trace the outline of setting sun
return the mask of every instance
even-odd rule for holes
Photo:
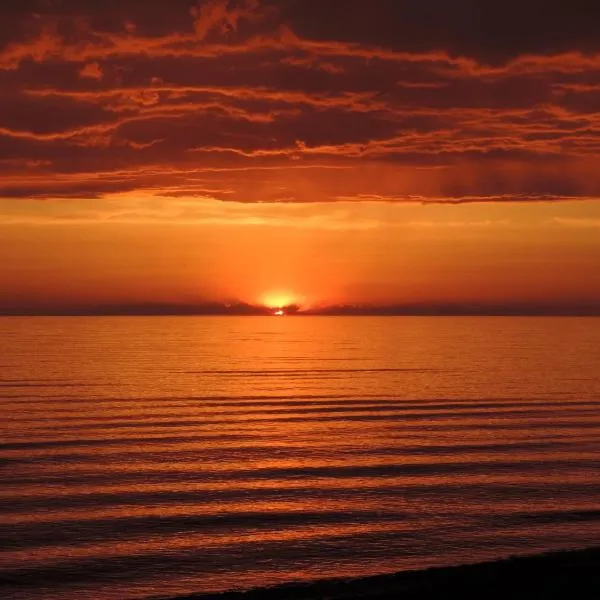
[[[266,307],[274,309],[278,309],[275,314],[279,313],[283,307],[299,304],[299,299],[293,294],[289,292],[277,291],[275,292],[270,292],[266,293],[261,297],[260,302]]]

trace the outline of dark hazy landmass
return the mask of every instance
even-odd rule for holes
[[[227,592],[219,594],[194,594],[180,597],[176,600],[365,600],[435,600],[455,598],[459,600],[505,600],[512,599],[533,600],[566,599],[572,600],[597,599],[600,593],[600,547],[586,550],[558,552],[471,565],[402,572],[394,574],[343,580],[324,580],[305,584],[299,583],[240,592]]]
[[[600,301],[596,302],[566,304],[554,303],[537,304],[527,303],[493,304],[432,303],[428,304],[389,304],[385,305],[361,304],[333,305],[309,308],[293,305],[282,307],[286,315],[303,316],[600,316]],[[171,315],[242,316],[272,316],[276,309],[259,305],[240,302],[226,303],[211,302],[192,304],[157,303],[107,304],[98,305],[50,307],[38,306],[0,306],[0,316],[167,316]]]

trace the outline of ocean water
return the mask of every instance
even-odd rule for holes
[[[597,544],[600,539],[600,318],[219,317],[2,318],[0,326],[0,597],[8,599],[134,599],[262,586],[285,582],[373,574]]]

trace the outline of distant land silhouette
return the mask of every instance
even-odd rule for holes
[[[280,307],[287,316],[600,316],[600,301],[584,303],[507,303],[503,304],[463,303],[367,304],[337,304],[306,308],[296,305]],[[93,304],[81,306],[0,306],[0,316],[175,316],[179,315],[234,316],[272,316],[277,309],[263,305],[240,302],[212,302],[188,304],[153,302],[143,303]]]

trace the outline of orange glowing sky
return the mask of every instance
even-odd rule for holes
[[[168,3],[36,0],[2,8],[0,33],[0,312],[153,303],[193,305],[209,301],[311,306],[351,303],[557,304],[600,307],[600,47],[595,26],[600,8],[578,11],[576,1],[567,8],[536,1],[492,3],[491,8],[473,0],[425,0],[416,4],[385,0],[276,0],[178,0]]]

